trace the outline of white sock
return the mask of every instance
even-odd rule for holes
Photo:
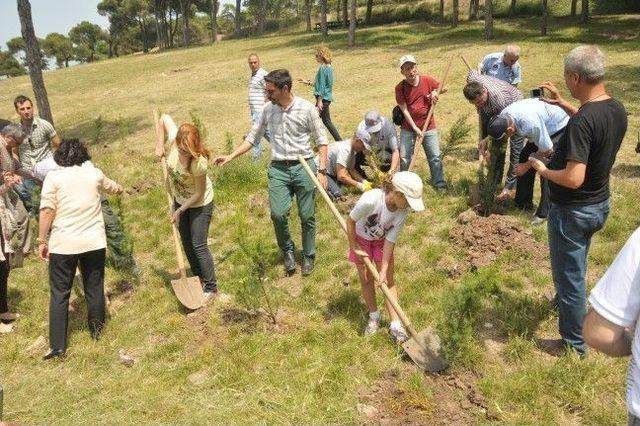
[[[398,330],[403,329],[403,328],[402,324],[400,320],[392,320],[390,324],[390,329]]]
[[[373,312],[369,312],[369,320],[380,322],[381,318],[381,314],[379,310],[377,310]]]

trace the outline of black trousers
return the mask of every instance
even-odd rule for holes
[[[320,114],[320,119],[321,117],[323,123],[331,134],[335,141],[341,141],[342,139],[338,131],[335,127],[331,120],[330,111],[330,106],[331,102],[322,99],[323,108]]]
[[[9,264],[9,260],[4,261],[0,262],[0,314],[3,313],[8,312],[8,288]]]
[[[49,313],[50,317],[49,330],[49,338],[51,350],[66,350],[67,346],[68,320],[68,310],[69,300],[76,269],[79,266],[84,285],[84,290],[88,315],[88,326],[93,338],[97,338],[105,322],[104,277],[105,264],[105,248],[77,254],[62,254],[50,253],[49,260],[50,290],[50,304]]]

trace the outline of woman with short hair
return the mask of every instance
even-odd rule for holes
[[[333,100],[333,90],[334,78],[332,65],[332,53],[326,46],[321,46],[316,49],[315,59],[320,65],[313,83],[309,80],[299,79],[297,80],[303,83],[314,87],[314,95],[316,99],[316,107],[324,125],[325,125],[335,141],[341,141],[342,139],[338,131],[335,127],[331,120],[329,107]]]
[[[67,347],[68,308],[71,289],[76,269],[79,265],[84,285],[85,297],[87,303],[88,325],[93,338],[97,339],[104,325],[105,319],[104,280],[106,241],[105,228],[101,209],[100,192],[105,191],[114,194],[122,193],[123,188],[115,182],[105,176],[103,172],[92,164],[85,145],[77,139],[64,139],[54,154],[54,159],[60,168],[49,172],[44,181],[41,195],[38,249],[40,258],[44,261],[49,260],[50,300],[50,318],[49,329],[50,351],[43,359],[64,357]]]

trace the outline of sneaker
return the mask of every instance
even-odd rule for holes
[[[534,216],[531,222],[531,225],[535,227],[538,226],[539,226],[545,223],[547,219],[542,217]]]
[[[10,333],[14,331],[14,327],[13,324],[10,324],[0,323],[0,334],[6,334]]]
[[[389,328],[389,330],[395,343],[400,344],[404,343],[405,342],[409,339],[409,337],[406,331],[403,326],[399,325],[401,326]]]
[[[369,336],[374,334],[379,330],[380,324],[380,320],[372,319],[370,318],[368,322],[367,326],[364,331],[364,336]]]
[[[203,298],[204,304],[208,304],[209,303],[215,299],[217,295],[217,291],[205,291],[203,294]]]

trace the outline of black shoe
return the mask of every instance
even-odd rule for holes
[[[303,260],[301,269],[302,273],[303,276],[307,276],[311,274],[314,268],[314,257],[303,256]]]
[[[296,264],[295,257],[293,251],[288,251],[283,253],[284,262],[286,274],[290,275],[296,272]]]
[[[64,358],[66,354],[64,350],[60,349],[55,349],[57,350],[52,350],[47,354],[43,357],[43,360],[48,360],[54,358]]]

